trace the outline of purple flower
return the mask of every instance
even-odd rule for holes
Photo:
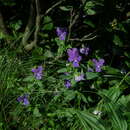
[[[68,56],[69,56],[68,61],[73,63],[74,68],[75,67],[79,67],[79,62],[81,61],[82,57],[80,56],[77,48],[71,48],[67,50]]]
[[[75,81],[80,82],[78,81],[85,80],[84,78],[84,74],[82,74],[78,76],[75,76]]]
[[[60,40],[65,40],[67,33],[66,29],[65,28],[57,27],[56,30],[57,36],[58,36]]]
[[[34,74],[35,78],[39,80],[42,79],[42,73],[43,69],[42,66],[37,66],[39,67],[34,69],[33,67],[32,71]]]
[[[80,53],[83,54],[88,55],[89,49],[90,48],[85,48],[87,47],[84,48],[80,48]]]
[[[17,100],[18,102],[22,102],[24,106],[25,104],[25,106],[29,105],[28,96],[26,93],[25,95],[18,97]]]
[[[104,59],[100,59],[98,60],[94,59],[91,61],[93,61],[95,68],[96,73],[97,72],[101,72],[101,68],[104,64],[105,60],[104,62]]]
[[[71,81],[69,80],[65,80],[64,85],[67,87],[65,88],[70,88],[71,86]]]

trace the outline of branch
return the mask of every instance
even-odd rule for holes
[[[25,46],[26,45],[29,38],[32,32],[31,29],[33,25],[34,13],[33,0],[31,2],[30,8],[30,12],[28,22],[26,26],[24,34],[22,40],[22,45]]]
[[[34,34],[34,39],[29,45],[28,43],[25,47],[24,46],[25,50],[29,51],[32,50],[33,47],[36,47],[38,37],[38,33],[40,28],[40,20],[41,22],[40,9],[39,0],[35,0],[36,6],[36,14],[37,12],[35,27],[36,25],[36,28]]]
[[[92,37],[89,36],[91,36],[97,31],[94,31],[94,32],[84,36],[81,38],[71,38],[68,40],[73,41],[80,41],[80,42],[92,40],[98,37],[96,36],[98,35],[96,35]]]
[[[79,38],[68,39],[71,41],[80,41],[80,42],[92,40],[96,38],[98,36],[93,36],[95,37],[81,39]]]
[[[61,3],[65,1],[66,0],[62,0],[58,2],[53,5],[48,9],[46,11],[41,17],[45,16],[46,15],[50,12],[56,7],[61,4]]]
[[[67,41],[69,41],[71,34],[72,27],[76,22],[77,18],[78,20],[79,14],[79,12],[76,16],[74,11],[74,14],[73,12],[73,8],[70,13],[71,13],[70,21],[68,34]]]
[[[50,8],[46,11],[44,15],[40,15],[40,9],[39,0],[35,0],[36,8],[37,15],[36,18],[36,24],[35,22],[36,28],[34,34],[34,40],[29,44],[27,44],[27,40],[29,39],[31,32],[30,33],[30,28],[28,26],[30,25],[28,22],[27,28],[25,30],[25,34],[22,41],[24,41],[21,43],[23,43],[25,50],[29,51],[33,49],[32,48],[36,46],[38,33],[40,28],[40,24],[41,18],[45,16],[46,15],[56,7],[61,4],[61,3],[65,1],[65,0],[60,1],[55,4]],[[32,16],[30,14],[30,17],[29,22],[30,20],[32,24],[32,18],[31,20]],[[34,14],[32,13],[31,13],[32,15]],[[32,12],[31,10],[30,12]]]

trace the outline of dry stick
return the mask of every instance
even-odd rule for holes
[[[33,0],[31,1],[30,10],[30,14],[27,25],[26,26],[24,34],[22,40],[22,45],[25,46],[26,45],[29,38],[31,34],[31,29],[33,25],[34,9],[33,4]]]
[[[71,33],[72,23],[74,15],[73,11],[73,7],[70,12],[70,17],[71,15],[70,20],[70,22],[68,32],[67,42],[69,40]]]
[[[40,8],[39,4],[39,0],[35,0],[36,6],[36,11],[37,15],[36,17],[36,21],[35,25],[36,23],[36,28],[34,34],[34,39],[31,43],[26,45],[25,48],[25,50],[29,51],[32,50],[33,47],[36,47],[38,37],[38,33],[40,28],[40,22],[41,20],[40,11],[39,7]]]
[[[80,41],[80,42],[92,40],[96,38],[98,36],[94,36],[90,38],[85,38],[81,39],[83,38],[79,39],[79,38],[70,39],[70,41]]]
[[[67,40],[68,42],[71,34],[72,23],[71,25],[73,18],[74,14],[72,13],[73,11],[73,7],[71,11],[70,10],[70,14],[71,18],[70,16],[70,22],[68,32]]]
[[[36,45],[38,37],[37,39],[38,36],[38,34],[40,27],[40,19],[41,21],[40,13],[40,9],[38,8],[40,8],[39,4],[39,0],[36,0],[36,9],[37,13],[36,20],[36,29],[34,35],[34,45]]]
[[[46,11],[41,17],[44,17],[46,15],[56,7],[62,3],[63,2],[67,0],[62,0],[53,5],[47,10]]]
[[[87,41],[95,39],[97,36],[97,35],[90,38],[88,37],[90,36],[94,33],[91,33],[87,35],[86,35],[80,39],[81,38],[69,38],[71,37],[71,33],[72,27],[75,23],[79,16],[79,14],[78,14],[74,16],[75,15],[71,13],[70,23],[69,27],[68,38],[67,36],[67,41],[78,41],[82,42],[83,41]],[[84,7],[87,1],[83,1],[83,5]],[[96,32],[95,30],[94,32]],[[74,17],[74,18],[73,19],[73,17]]]
[[[96,35],[92,37],[89,37],[92,35],[96,32],[98,31],[96,30],[92,33],[90,33],[86,35],[81,38],[70,38],[70,41],[80,41],[80,42],[92,40],[96,38],[98,36]]]
[[[70,40],[72,27],[76,22],[76,21],[79,17],[79,13],[81,12],[77,12],[77,15],[74,14],[76,13],[72,13],[73,9],[72,7],[71,14],[70,22],[68,34],[67,41],[72,41]],[[84,0],[83,5],[84,6],[85,5],[85,1]],[[83,6],[80,7],[78,8],[82,8],[81,7]]]
[[[31,25],[31,24],[29,24],[30,21],[32,23],[32,21],[33,13],[31,13],[32,15],[31,14],[29,20],[28,24],[25,30],[25,34],[23,38],[23,42],[21,42],[26,44],[23,44],[27,46],[24,46],[25,50],[29,51],[30,50],[35,46],[36,46],[37,40],[37,36],[39,31],[41,18],[45,16],[46,15],[56,7],[61,4],[61,3],[65,1],[65,0],[60,1],[55,4],[45,12],[45,14],[40,16],[40,15],[39,11],[40,13],[39,8],[39,1],[36,0],[36,8],[37,12],[36,21],[36,29],[34,35],[34,41],[33,41],[29,44],[27,44],[27,40],[29,39],[31,32],[30,30],[32,29],[28,26]],[[32,7],[34,6],[32,6],[30,12],[34,12],[31,10],[33,9],[34,10]]]
[[[76,22],[77,18],[78,20],[79,14],[75,15],[75,13],[72,13],[73,10],[71,10],[71,14],[70,22],[68,34],[67,41],[69,41],[71,34],[72,27]]]

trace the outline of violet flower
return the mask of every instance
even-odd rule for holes
[[[81,54],[85,54],[87,57],[89,50],[89,48],[83,47],[85,48],[80,48],[80,52]]]
[[[75,81],[80,82],[78,81],[85,80],[84,78],[84,74],[82,74],[78,76],[75,76]]]
[[[27,106],[28,105],[29,105],[28,95],[26,94],[17,98],[17,101],[23,103],[23,105]]]
[[[70,88],[71,86],[71,81],[69,80],[65,80],[64,85],[67,87],[65,88]]]
[[[39,67],[34,69],[33,67],[32,71],[34,74],[35,78],[39,80],[42,79],[42,73],[43,69],[42,66],[37,66]]]
[[[94,59],[91,61],[93,61],[96,73],[97,72],[101,72],[101,68],[104,64],[105,60],[104,62],[104,59],[100,59],[98,60]]]
[[[67,33],[66,29],[65,28],[57,27],[56,30],[57,36],[58,36],[60,40],[65,40]]]
[[[79,63],[82,59],[82,57],[80,56],[77,48],[71,48],[67,50],[68,56],[69,56],[68,61],[71,62],[72,62],[74,67],[79,67]]]

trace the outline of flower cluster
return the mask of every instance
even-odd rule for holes
[[[24,95],[17,98],[17,101],[23,103],[23,105],[27,106],[28,105],[29,105],[28,95],[26,94],[24,94]]]
[[[78,82],[82,80],[86,80],[84,78],[84,74],[80,74],[82,75],[75,76],[75,81]]]
[[[66,88],[70,88],[71,86],[71,81],[70,80],[66,80],[65,79],[64,84],[66,87]]]
[[[100,59],[98,60],[94,59],[91,61],[93,61],[96,73],[97,72],[101,72],[101,68],[104,64],[105,60],[104,62],[104,59]]]
[[[38,66],[38,68],[33,68],[32,71],[34,74],[35,78],[39,80],[42,79],[42,73],[43,69],[42,66]]]
[[[89,52],[89,48],[83,47],[85,48],[80,48],[80,52],[81,54],[85,54],[87,56]]]
[[[80,56],[77,48],[71,48],[67,50],[68,56],[69,56],[68,61],[71,62],[72,62],[74,67],[79,67],[79,63],[82,59],[82,57]]]
[[[57,36],[58,36],[60,40],[65,40],[67,33],[66,29],[65,28],[57,27],[56,30]]]

